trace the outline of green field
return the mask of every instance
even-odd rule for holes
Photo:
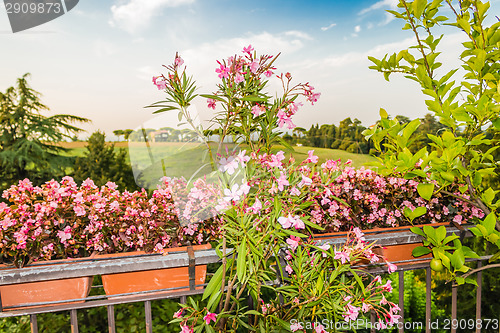
[[[148,188],[154,187],[158,180],[165,175],[171,177],[178,177],[182,176],[188,179],[210,173],[210,169],[208,151],[205,145],[198,143],[170,142],[150,143],[148,147],[145,143],[135,142],[117,142],[114,149],[127,148],[136,178],[140,180],[140,186]],[[283,147],[278,146],[272,150],[275,151],[284,150],[287,156],[291,153],[297,161],[301,161],[307,158],[309,150],[314,150],[315,155],[319,157],[320,164],[328,159],[340,160],[344,162],[350,159],[354,167],[360,167],[369,162],[373,162],[375,158],[371,156],[351,153],[341,150],[310,147],[303,146],[299,147],[294,147],[294,151],[288,150]],[[82,156],[85,151],[85,142],[74,142],[64,144],[65,147],[70,149],[69,154],[76,156]],[[211,144],[212,152],[216,152],[217,146]],[[229,150],[233,149],[235,145],[228,145]]]

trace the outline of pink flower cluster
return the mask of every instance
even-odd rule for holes
[[[306,160],[297,165],[291,156],[287,161],[282,151],[271,155],[252,155],[257,167],[265,177],[260,176],[249,179],[249,185],[257,188],[256,196],[262,203],[260,209],[267,211],[273,209],[272,198],[278,194],[282,199],[283,213],[280,222],[284,228],[295,225],[294,221],[300,218],[310,218],[312,222],[324,228],[324,232],[345,231],[349,230],[354,226],[364,229],[370,229],[376,227],[392,227],[409,225],[410,221],[404,215],[405,207],[412,211],[417,207],[426,207],[427,213],[412,222],[418,224],[427,223],[452,222],[463,223],[470,220],[484,217],[484,212],[463,200],[437,194],[429,201],[421,198],[417,191],[418,182],[396,177],[385,177],[370,169],[352,167],[350,161],[343,164],[339,161],[329,160],[318,166],[318,158],[311,149]],[[297,210],[297,201],[309,203],[308,207]],[[457,191],[457,197],[468,198]]]
[[[40,186],[34,186],[26,179],[4,191],[3,197],[12,204],[0,203],[0,252],[5,262],[12,261],[21,266],[33,260],[44,260],[87,256],[93,253],[109,253],[139,250],[150,252],[160,252],[165,248],[187,244],[199,244],[218,236],[220,224],[213,214],[208,219],[196,217],[189,209],[195,205],[198,214],[211,209],[206,202],[213,202],[212,193],[206,193],[212,189],[201,181],[195,182],[194,187],[188,190],[184,180],[166,180],[150,195],[144,190],[135,192],[119,191],[114,183],[109,182],[100,188],[94,185],[93,181],[88,179],[78,186],[71,177],[64,177],[60,183],[52,180]],[[188,193],[186,201],[174,202],[172,191],[179,188]],[[185,216],[190,221],[183,226],[180,222]],[[214,197],[217,191],[212,188]],[[205,222],[200,226],[201,221]]]
[[[215,70],[221,80],[227,85],[231,87],[237,86],[248,80],[254,82],[260,82],[265,85],[265,81],[273,75],[276,69],[272,64],[277,57],[266,55],[257,57],[252,46],[243,47],[243,56],[232,56],[223,61],[217,61],[218,66]],[[290,88],[291,74],[287,73],[277,77],[281,79],[286,90],[285,96],[290,95],[289,97],[284,99],[282,103],[277,108],[266,104],[256,102],[250,109],[254,119],[271,111],[275,113],[277,124],[280,128],[286,127],[293,130],[296,126],[291,119],[303,104],[300,102],[295,102],[293,96],[302,95],[313,105],[319,98],[321,94],[313,92],[314,88],[308,84],[300,84],[294,87]],[[216,103],[214,99],[208,98],[207,101],[209,108],[215,109]]]
[[[342,265],[355,265],[358,263],[373,263],[383,259],[373,251],[373,245],[366,241],[362,232],[359,228],[353,228],[347,235],[347,242],[339,248],[333,248],[329,244],[325,244],[318,246],[314,240],[308,239],[303,239],[293,236],[287,239],[288,248],[285,258],[287,262],[285,269],[289,275],[294,275],[296,265],[303,275],[304,266],[298,258],[304,257],[304,253],[296,254],[299,245],[311,245],[318,250],[312,250],[308,249],[306,257],[310,262],[310,266],[316,265],[324,270],[335,270],[342,273]],[[378,276],[366,286],[363,294],[359,295],[355,293],[347,293],[343,298],[343,311],[342,316],[346,322],[352,321],[356,321],[361,313],[366,313],[371,310],[374,310],[378,317],[381,325],[389,326],[397,322],[400,317],[399,313],[400,309],[397,305],[386,300],[385,294],[392,291],[391,280],[383,285],[380,276]],[[304,328],[297,325],[291,327],[292,331],[297,331]],[[396,269],[395,265],[385,262],[389,265],[389,270]],[[337,261],[337,264],[333,264],[332,261]],[[302,300],[297,300],[298,303],[307,299]],[[292,276],[291,279],[299,279]],[[319,325],[316,329],[320,329]]]

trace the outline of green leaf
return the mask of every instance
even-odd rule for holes
[[[421,246],[417,246],[419,247],[414,248],[412,252],[412,254],[414,257],[418,257],[431,253],[431,250],[429,248]]]
[[[424,233],[432,240],[435,241],[437,240],[436,232],[435,230],[432,226],[427,225],[423,226],[423,228]]]
[[[429,201],[431,199],[432,195],[434,192],[435,185],[432,183],[419,183],[417,187],[417,190],[420,196],[425,199]]]
[[[202,300],[204,300],[212,294],[216,290],[220,290],[222,286],[221,287],[223,272],[223,266],[221,265],[216,272],[212,277],[205,289],[202,298]]]
[[[423,232],[421,228],[417,227],[411,227],[410,230],[412,232],[423,237],[425,237],[426,236],[424,232]]]
[[[493,255],[489,260],[490,263],[495,261],[499,259],[500,259],[500,251],[499,251]]]
[[[264,98],[254,95],[248,95],[250,96],[246,96],[241,99],[243,101],[247,101],[260,102],[264,102],[268,99]]]
[[[380,109],[380,117],[384,119],[387,119],[388,118],[388,114],[385,109],[381,108]]]
[[[445,226],[441,226],[434,230],[436,230],[436,240],[441,243],[446,237],[446,228]]]
[[[464,253],[463,253],[462,249],[458,249],[456,250],[455,250],[451,257],[451,263],[455,269],[459,269],[464,265],[465,261]]]
[[[487,233],[491,233],[494,231],[496,222],[496,217],[494,213],[495,212],[491,212],[481,223],[486,229],[489,232]]]
[[[414,0],[412,4],[413,14],[414,12],[415,17],[420,18],[427,4],[427,1],[425,0]]]
[[[246,268],[247,252],[246,243],[246,239],[244,239],[240,245],[239,247],[237,261],[237,273],[238,279],[241,283],[244,280],[245,276]]]

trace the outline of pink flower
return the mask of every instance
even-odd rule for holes
[[[84,207],[80,205],[75,205],[73,209],[76,214],[76,216],[84,216],[86,213],[86,211]]]
[[[391,273],[395,272],[397,270],[397,266],[396,265],[389,262],[386,262],[386,263],[388,267],[388,272]]]
[[[191,329],[186,325],[182,325],[181,328],[181,329],[180,333],[193,333],[193,330]]]
[[[303,326],[298,322],[296,323],[294,323],[290,325],[290,328],[292,332],[295,332],[300,329],[303,329]]]
[[[335,254],[334,259],[340,259],[342,264],[345,264],[345,262],[349,262],[350,258],[349,254],[347,252],[343,251],[339,251],[335,250],[334,252]]]
[[[266,163],[270,167],[280,167],[282,166],[282,162],[281,161],[285,158],[284,153],[283,151],[280,151],[274,155],[270,155],[271,159],[271,161]]]
[[[292,121],[289,115],[283,110],[279,110],[277,114],[278,120],[278,126],[281,128],[285,126],[286,124],[288,129],[292,129],[296,127],[296,126]]]
[[[463,216],[459,214],[457,215],[453,218],[453,220],[454,222],[460,224],[462,223],[463,217]]]
[[[284,174],[280,170],[280,176],[277,180],[278,184],[278,187],[279,191],[283,191],[284,190],[284,186],[288,186],[289,184],[289,182]]]
[[[330,244],[324,244],[320,246],[317,247],[324,251],[328,251],[330,248],[331,247]],[[323,252],[322,255],[323,257],[327,257],[327,253],[325,252]]]
[[[359,312],[360,308],[354,306],[350,304],[352,303],[348,303],[346,312],[343,314],[345,321],[354,320],[352,321],[356,320],[359,314]]]
[[[177,66],[181,66],[184,62],[184,60],[179,56],[178,55],[175,59],[174,64]]]
[[[292,267],[288,264],[287,265],[285,268],[285,269],[290,276],[293,272],[293,271]]]
[[[207,99],[208,107],[214,109],[215,111],[216,105],[216,101],[213,99],[209,99],[211,98]]]
[[[227,172],[230,175],[232,175],[238,167],[239,164],[237,159],[236,159],[232,156],[230,156],[227,158],[222,157],[219,162],[219,170],[223,172]]]
[[[254,203],[251,207],[247,208],[247,212],[250,212],[254,214],[258,214],[262,208],[262,204],[258,198],[256,198]]]
[[[314,154],[314,150],[309,150],[308,153],[309,157],[305,160],[305,163],[317,163],[318,161],[318,157],[314,155],[312,154]]]
[[[369,311],[371,307],[369,304],[363,302],[362,305],[362,311],[365,313]]]
[[[248,53],[250,55],[252,51],[253,53],[254,49],[250,44],[248,47],[243,47],[243,51],[241,52],[246,53]]]
[[[57,235],[60,239],[63,244],[69,239],[72,237],[71,232],[72,231],[70,226],[66,226],[64,230],[62,232],[61,230],[57,232]]]
[[[392,292],[393,289],[391,284],[391,280],[389,280],[385,283],[387,284],[382,285],[381,287],[384,291],[388,292]]]
[[[235,76],[234,82],[237,84],[243,82],[244,80],[244,76],[240,75],[242,74],[237,73]]]
[[[315,332],[318,333],[329,333],[324,329],[326,328],[322,325],[320,324],[317,326],[315,326]]]
[[[178,311],[174,313],[173,318],[182,318],[183,309],[182,309],[178,310]]]
[[[264,74],[265,76],[269,78],[270,77],[274,74],[273,73],[271,70],[267,70]]]
[[[301,175],[302,179],[299,183],[298,186],[301,187],[306,186],[310,186],[312,183],[312,179],[307,177],[302,174]]]
[[[239,201],[240,199],[244,194],[248,193],[247,188],[244,184],[240,187],[238,184],[234,184],[231,188],[232,189],[224,189],[224,193],[225,197],[224,200],[229,201]]]
[[[158,90],[162,90],[166,89],[166,83],[162,78],[157,76],[153,76],[153,84],[157,86]]]
[[[219,74],[218,76],[220,79],[225,78],[229,78],[229,74],[230,70],[229,68],[221,64],[220,63],[220,67],[215,70],[217,74],[218,72]]]
[[[353,231],[355,235],[357,240],[359,241],[363,241],[365,240],[364,235],[364,234],[358,227],[354,227],[356,228],[353,228]]]
[[[255,60],[250,64],[250,71],[254,74],[256,74],[259,67],[259,63]]]
[[[291,237],[286,240],[286,242],[291,250],[294,251],[295,251],[299,244],[300,240],[300,238],[292,235]]]
[[[216,322],[217,314],[213,313],[211,313],[207,311],[207,315],[204,316],[203,321],[204,319],[207,325],[210,324],[210,321]]]
[[[280,217],[278,218],[278,222],[281,224],[284,229],[287,229],[293,226],[293,219],[289,213],[288,217]]]
[[[257,104],[258,105],[253,106],[251,111],[255,118],[256,117],[257,117],[261,115],[261,114],[265,112],[265,108],[264,107]]]
[[[299,190],[295,187],[294,187],[290,190],[290,194],[295,196],[299,196],[301,194],[300,190]]]

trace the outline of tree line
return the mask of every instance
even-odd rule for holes
[[[41,102],[41,94],[30,87],[28,83],[29,73],[16,80],[16,84],[0,94],[0,192],[21,180],[27,178],[31,180],[34,185],[39,185],[52,179],[59,179],[67,175],[73,176],[78,183],[89,177],[93,179],[97,185],[102,185],[109,181],[113,181],[122,188],[133,190],[137,188],[129,162],[126,150],[115,151],[114,145],[106,143],[104,133],[98,131],[92,134],[88,141],[84,155],[78,157],[72,156],[68,148],[62,147],[61,142],[68,141],[73,141],[77,134],[84,131],[75,125],[91,122],[90,120],[82,117],[64,114],[47,116],[48,107]]]
[[[363,131],[367,129],[357,118],[352,119],[349,117],[340,122],[338,125],[332,124],[331,125],[325,124],[321,125],[317,124],[311,126],[309,130],[300,127],[296,127],[291,134],[286,133],[283,138],[289,143],[293,145],[301,145],[314,147],[344,150],[352,153],[367,154],[372,154],[373,144],[364,138]],[[426,114],[421,120],[421,125],[417,130],[418,137],[413,143],[411,149],[417,151],[433,142],[428,138],[427,134],[437,135],[441,129],[446,127],[441,124],[430,114]],[[405,116],[399,115],[394,118],[403,123],[408,123],[412,120]]]

